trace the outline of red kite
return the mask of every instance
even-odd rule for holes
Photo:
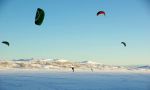
[[[103,11],[99,11],[97,14],[97,16],[102,15],[100,14],[105,15],[105,12]]]

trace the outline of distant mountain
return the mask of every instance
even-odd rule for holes
[[[136,68],[143,69],[150,69],[150,66],[148,65],[144,66],[140,66]]]
[[[72,68],[72,66],[76,68],[77,69],[88,70],[92,68],[94,70],[131,70],[131,71],[135,70],[146,71],[150,70],[150,65],[140,66],[121,66],[107,65],[93,61],[88,61],[76,62],[64,59],[39,59],[31,58],[29,59],[19,59],[10,61],[8,60],[3,60],[5,61],[1,60],[0,63],[0,68],[18,68],[23,69],[21,68],[32,69],[46,69],[44,68],[49,69],[70,69],[71,66]]]
[[[70,62],[68,60],[62,59],[53,59],[54,62]]]
[[[146,65],[142,66],[136,65],[138,66],[128,66],[126,67],[130,70],[150,70],[150,65]]]
[[[45,61],[52,61],[54,59],[40,59],[38,60]]]
[[[84,64],[100,64],[102,63],[98,63],[93,61],[84,61],[79,63]]]
[[[35,59],[31,58],[29,59],[15,59],[12,61],[31,61]]]

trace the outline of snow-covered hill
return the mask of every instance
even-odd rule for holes
[[[32,59],[21,59],[8,61],[0,60],[0,69],[60,69],[58,70],[67,69],[65,70],[69,69],[70,71],[71,67],[74,67],[75,69],[86,70],[93,70],[91,71],[96,70],[133,70],[131,71],[136,70],[150,70],[150,66],[146,65],[148,66],[140,66],[136,67],[134,66],[130,67],[124,66],[120,66],[108,65],[102,64],[94,61],[90,61],[74,62],[69,60],[61,59],[36,59],[30,58]]]
[[[62,59],[53,59],[54,62],[60,62],[64,63],[65,62],[70,62],[68,60]]]
[[[91,61],[84,61],[79,63],[84,64],[94,64],[92,65],[96,64],[94,65],[98,64],[102,64],[101,65],[103,64],[97,62]]]

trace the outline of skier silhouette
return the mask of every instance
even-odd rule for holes
[[[72,66],[71,68],[74,73],[74,67]]]

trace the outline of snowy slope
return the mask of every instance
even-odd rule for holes
[[[148,71],[149,70],[150,72],[150,66],[146,65],[148,66],[137,66],[139,67],[135,66],[129,67],[121,66],[107,65],[99,63],[93,61],[89,61],[75,62],[69,60],[61,59],[36,59],[30,58],[32,59],[23,59],[8,61],[0,60],[0,69],[49,69],[66,70],[70,70],[72,66],[73,67],[77,70],[90,70],[94,71],[99,70],[97,71],[102,70],[123,70],[121,71],[128,70],[132,71],[135,70],[144,70]]]

